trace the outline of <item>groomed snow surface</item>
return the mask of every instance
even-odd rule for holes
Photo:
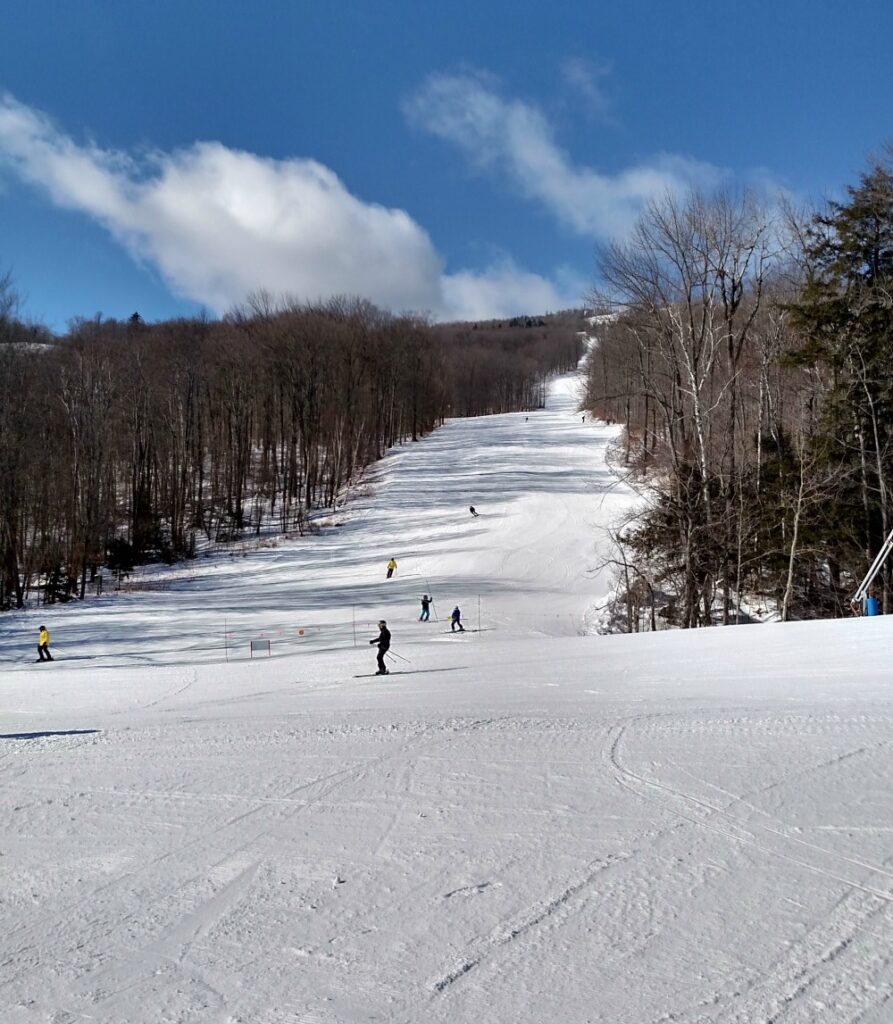
[[[614,429],[580,419],[570,376],[553,383],[545,411],[450,422],[428,439],[392,451],[318,535],[143,575],[134,591],[0,618],[0,1016],[5,1024],[217,1022],[221,1024],[485,1024],[872,1022],[893,1021],[893,632],[886,618],[634,635],[596,636],[594,626],[609,586],[607,528],[635,499],[604,462]],[[375,678],[374,623],[384,616],[393,632],[393,674]],[[56,663],[35,665],[37,626],[50,627]],[[419,623],[419,597],[433,592],[437,621]],[[446,619],[457,602],[469,632],[450,636]],[[270,639],[272,650],[249,657],[249,639]],[[391,555],[399,562],[394,579],[383,578]]]

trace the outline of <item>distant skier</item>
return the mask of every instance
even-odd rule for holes
[[[50,642],[50,635],[45,625],[40,625],[39,630],[38,647],[39,661],[53,661],[49,648]]]
[[[387,569],[386,578],[388,579],[392,578],[393,574],[397,567],[397,561],[392,557],[387,564]]]
[[[465,632],[461,622],[461,611],[457,604],[454,608],[451,614],[451,632],[455,632],[458,627],[458,631]]]
[[[378,644],[378,651],[377,658],[378,670],[375,674],[388,674],[388,670],[385,664],[384,657],[389,648],[391,639],[391,635],[387,627],[385,620],[380,620],[378,624],[380,632],[378,637],[369,641],[370,645]]]
[[[479,514],[478,514],[473,505],[468,509],[473,517],[478,517]]]
[[[418,621],[429,621],[430,611],[430,604],[432,599],[429,595],[424,594],[421,599],[421,613]]]

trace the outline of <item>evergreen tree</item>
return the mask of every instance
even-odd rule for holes
[[[822,424],[826,435],[815,440],[834,458],[842,459],[846,471],[839,510],[844,523],[827,522],[828,541],[855,578],[859,578],[891,527],[889,496],[893,466],[893,169],[877,161],[855,187],[848,188],[848,201],[829,204],[828,210],[814,218],[805,235],[806,281],[798,302],[792,308],[795,323],[804,336],[804,345],[793,358],[798,364],[821,366],[828,376]],[[852,539],[837,530],[850,519],[859,526]],[[885,612],[891,602],[889,573],[883,588]]]

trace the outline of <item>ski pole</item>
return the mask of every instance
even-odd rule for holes
[[[434,610],[434,614],[435,622],[439,621],[436,610],[436,604],[432,594],[431,593],[430,582],[426,576],[426,583],[428,588],[427,592],[430,596],[431,604]]]
[[[395,653],[390,651],[386,651],[386,656],[393,658],[392,659],[396,658],[404,662],[411,664],[412,662],[408,659]]]

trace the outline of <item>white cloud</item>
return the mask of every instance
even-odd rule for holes
[[[660,154],[648,162],[611,175],[575,165],[556,143],[550,126],[541,112],[533,105],[500,96],[493,78],[478,74],[430,75],[417,95],[404,105],[411,123],[457,146],[473,166],[505,174],[520,194],[545,206],[560,222],[582,236],[609,238],[626,234],[648,201],[661,199],[668,192],[684,191],[694,187],[713,188],[725,178],[724,172],[710,164],[675,155]]]
[[[555,275],[557,283],[545,277],[519,269],[510,258],[504,256],[483,272],[461,272],[444,276],[443,287],[448,308],[452,310],[454,319],[477,320],[546,312],[581,306],[588,284],[566,269],[559,269]]]
[[[216,142],[201,142],[174,153],[156,153],[141,160],[91,144],[79,145],[42,113],[0,94],[0,165],[48,196],[57,206],[81,212],[99,222],[134,258],[158,268],[172,291],[222,313],[258,290],[308,301],[346,294],[360,296],[390,310],[427,312],[439,319],[485,319],[578,306],[588,284],[567,268],[558,268],[550,278],[527,271],[498,251],[485,269],[447,272],[427,233],[404,211],[367,203],[350,194],[334,172],[311,159],[275,160],[228,148]],[[482,97],[477,113],[481,138],[494,138],[493,125],[503,117],[500,104]]]
[[[157,265],[172,290],[221,312],[260,288],[309,300],[340,294],[357,294],[391,310],[442,310],[441,261],[427,233],[404,211],[364,202],[350,194],[334,172],[310,159],[274,160],[230,149],[216,142],[201,142],[179,152],[157,154],[141,164],[124,155],[89,146],[79,146],[42,115],[8,96],[0,97],[0,159],[23,180],[45,191],[58,206],[78,210],[98,220],[137,258]]]
[[[562,73],[566,83],[583,98],[591,114],[601,120],[608,120],[612,104],[600,81],[610,74],[609,64],[597,63],[579,58],[570,58],[563,66]]]

